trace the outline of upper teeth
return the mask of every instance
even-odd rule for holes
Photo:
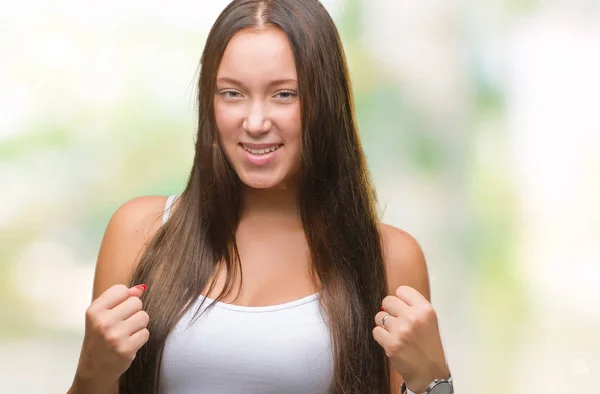
[[[264,154],[269,153],[277,149],[282,145],[274,145],[266,148],[256,149],[251,148],[243,145],[243,148],[247,151],[253,154]]]

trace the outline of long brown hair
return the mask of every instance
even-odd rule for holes
[[[143,296],[144,308],[151,317],[149,325],[150,339],[140,350],[131,366],[120,379],[120,394],[157,393],[160,362],[167,335],[205,288],[214,286],[214,274],[220,262],[224,262],[227,274],[226,286],[217,300],[222,300],[231,290],[234,277],[241,269],[235,236],[241,213],[241,181],[226,159],[220,145],[214,114],[215,79],[224,50],[234,34],[242,29],[274,26],[286,33],[294,54],[298,77],[302,116],[302,165],[299,192],[301,218],[309,248],[313,271],[321,284],[321,303],[327,314],[333,346],[334,364],[333,394],[388,394],[390,390],[388,362],[384,352],[372,338],[373,318],[387,292],[387,286],[374,192],[356,127],[350,82],[345,56],[338,32],[329,14],[318,0],[233,0],[220,15],[209,33],[202,56],[198,98],[199,102],[198,130],[193,167],[187,184],[169,221],[159,230],[147,247],[133,275],[132,283],[147,283],[148,289]]]

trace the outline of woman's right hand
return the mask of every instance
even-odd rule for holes
[[[137,352],[149,339],[149,332],[147,328],[149,317],[147,313],[141,309],[143,305],[140,297],[147,286],[140,285],[129,288],[122,284],[112,286],[93,301],[86,311],[86,318],[85,333],[76,378],[82,386],[93,386],[111,384],[115,384],[121,375],[128,369],[135,357]]]

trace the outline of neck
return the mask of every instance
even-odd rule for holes
[[[266,189],[255,189],[248,187],[243,188],[243,194],[242,217],[246,219],[274,219],[288,221],[301,222],[297,194],[298,192],[297,187],[283,186]]]

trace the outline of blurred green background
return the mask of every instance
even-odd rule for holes
[[[600,72],[600,3],[596,1],[323,0],[341,31],[350,66],[360,129],[375,184],[384,221],[408,231],[418,239],[428,257],[433,297],[458,394],[595,392],[600,371],[600,203]],[[73,377],[83,333],[84,312],[90,301],[94,264],[106,222],[120,204],[138,195],[181,193],[192,161],[195,126],[195,89],[199,59],[208,30],[228,1],[37,1],[28,0],[5,5],[0,16],[0,367],[0,393],[65,393]]]

